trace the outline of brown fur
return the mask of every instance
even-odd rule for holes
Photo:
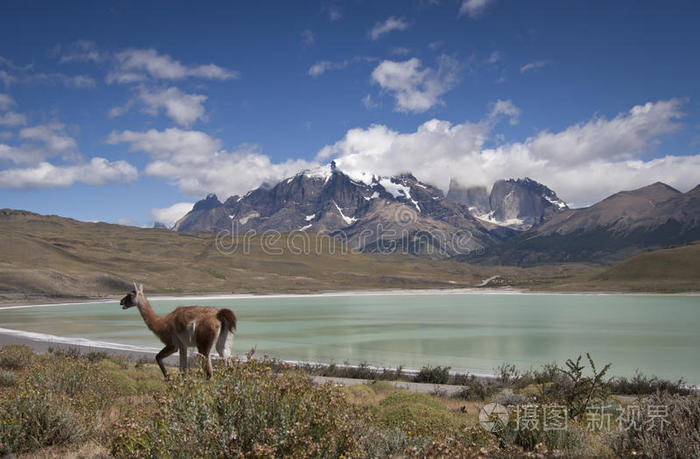
[[[180,355],[180,368],[184,371],[187,366],[187,347],[196,347],[198,352],[204,359],[203,366],[208,379],[213,373],[210,355],[211,349],[217,342],[217,350],[222,358],[227,359],[226,341],[222,343],[219,339],[221,333],[232,333],[236,328],[237,317],[231,310],[202,306],[185,306],[177,308],[165,316],[157,316],[152,309],[150,303],[143,293],[142,286],[135,286],[135,290],[126,295],[120,302],[124,309],[134,306],[138,307],[144,321],[149,329],[166,345],[156,356],[156,360],[166,378],[169,377],[162,361],[167,357],[178,351]]]

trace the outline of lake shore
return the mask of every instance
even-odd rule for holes
[[[258,294],[236,293],[183,293],[167,295],[148,295],[152,300],[172,300],[195,301],[211,299],[279,298],[373,296],[378,295],[416,296],[447,295],[491,294],[498,295],[579,295],[604,296],[608,295],[655,296],[700,296],[700,292],[671,292],[667,293],[635,291],[579,291],[533,290],[505,287],[501,288],[409,289],[342,290],[331,291],[288,293],[262,293]],[[38,296],[4,296],[0,295],[0,308],[54,306],[65,304],[86,303],[105,303],[119,301],[123,295],[72,297]]]

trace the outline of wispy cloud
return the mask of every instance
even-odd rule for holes
[[[376,58],[363,56],[356,56],[351,59],[347,59],[342,61],[321,61],[317,62],[308,69],[307,74],[312,77],[318,77],[331,70],[340,70],[345,68],[352,64],[356,64],[362,62],[372,62],[377,60]]]
[[[166,54],[160,54],[154,49],[129,49],[117,53],[114,57],[115,64],[114,68],[107,76],[107,83],[131,83],[144,81],[148,79],[179,80],[193,77],[214,80],[225,80],[236,79],[240,77],[239,72],[223,68],[214,64],[188,66]]]
[[[494,3],[494,0],[463,0],[459,10],[459,16],[465,15],[465,14],[472,18],[477,17],[484,13],[489,6]]]
[[[520,67],[520,73],[522,74],[540,69],[549,66],[552,62],[549,60],[540,60],[536,61],[530,62]]]
[[[401,31],[405,30],[411,26],[404,18],[391,16],[382,22],[377,22],[374,26],[368,33],[368,37],[372,40],[377,40],[383,35],[387,34],[393,31]]]
[[[308,29],[301,32],[301,37],[302,43],[308,46],[314,45],[315,43],[315,37],[312,31]]]

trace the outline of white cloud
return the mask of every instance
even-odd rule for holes
[[[240,76],[238,72],[230,70],[211,64],[189,67],[185,65],[166,54],[159,54],[155,49],[128,49],[115,54],[115,68],[107,76],[107,83],[130,83],[143,81],[150,77],[154,79],[177,80],[193,77],[215,80],[223,80],[236,79]]]
[[[419,113],[424,112],[434,106],[442,103],[440,96],[450,90],[456,84],[460,66],[456,60],[443,54],[438,60],[439,66],[437,70],[429,68],[422,68],[421,60],[414,58],[402,62],[384,60],[372,71],[372,80],[381,86],[381,88],[392,93],[396,100],[395,110],[401,112],[414,112]]]
[[[376,40],[382,36],[393,31],[402,31],[407,29],[411,25],[403,18],[391,16],[383,22],[377,22],[374,26],[368,33],[368,37],[372,40]]]
[[[485,149],[485,142],[494,138],[493,132],[496,126],[495,114],[513,116],[512,103],[499,101],[484,119],[476,123],[453,124],[446,121],[430,120],[411,133],[400,133],[381,125],[349,130],[343,139],[322,149],[317,160],[335,159],[341,169],[353,172],[365,171],[386,176],[411,171],[420,179],[446,190],[452,176],[465,185],[492,185],[497,179],[528,176],[551,187],[565,200],[574,205],[588,205],[620,190],[641,187],[660,180],[684,191],[698,185],[697,172],[700,168],[700,156],[666,156],[649,160],[645,158],[661,136],[679,128],[681,100],[666,100],[637,106],[608,120],[599,116],[556,133],[542,132],[522,142],[503,144]]]
[[[342,17],[342,10],[340,4],[335,0],[329,0],[322,4],[321,10],[327,15],[329,21],[334,22],[340,20]]]
[[[463,0],[459,10],[459,17],[465,14],[472,18],[477,17],[484,13],[484,12],[488,6],[494,3],[494,0]]]
[[[315,44],[315,37],[312,31],[308,29],[302,31],[301,36],[302,41],[305,45],[310,46]]]
[[[331,69],[341,69],[347,66],[349,62],[345,61],[339,63],[335,63],[328,61],[319,61],[309,68],[307,72],[308,76],[317,77],[323,74],[327,71]]]
[[[59,60],[60,63],[83,62],[99,62],[104,59],[104,55],[99,51],[95,43],[83,39],[72,44],[61,56]],[[60,48],[57,49],[60,53]]]
[[[138,173],[136,169],[125,161],[119,161],[111,162],[101,157],[95,157],[86,163],[64,166],[56,166],[47,162],[42,162],[32,167],[7,169],[0,171],[0,187],[19,189],[42,189],[56,187],[66,187],[78,182],[94,186],[103,185],[110,182],[130,182],[136,180]]]
[[[502,60],[502,56],[500,52],[496,50],[495,49],[489,56],[486,61],[487,64],[493,65],[501,61]]]
[[[213,192],[223,199],[235,194],[242,194],[264,182],[274,183],[303,169],[316,165],[304,160],[290,160],[280,163],[274,163],[268,157],[254,148],[244,146],[229,152],[221,149],[222,142],[202,132],[170,128],[162,131],[153,129],[144,132],[126,131],[112,133],[106,141],[111,144],[128,143],[130,150],[147,153],[151,159],[145,170],[145,174],[168,179],[179,187],[180,191],[189,196],[200,197]]]
[[[145,112],[155,116],[161,109],[165,109],[165,114],[181,126],[189,127],[197,120],[205,120],[205,112],[203,104],[207,99],[207,96],[195,94],[190,94],[184,93],[174,86],[166,89],[149,90],[141,88],[139,97],[145,105],[144,110]]]
[[[73,161],[82,159],[77,147],[77,142],[65,132],[65,125],[57,122],[51,122],[46,124],[22,128],[17,136],[20,143],[15,145],[0,144],[0,159],[6,159],[18,164],[36,164],[49,158],[60,157],[65,161]]]
[[[154,221],[164,224],[167,228],[172,228],[179,219],[192,210],[194,203],[190,202],[181,202],[165,208],[154,208],[149,211],[149,214],[153,217]]]
[[[489,118],[494,118],[500,115],[504,115],[509,117],[509,121],[512,126],[518,124],[521,112],[520,108],[516,106],[509,100],[504,100],[498,99],[492,106],[491,112],[489,114]]]
[[[347,59],[342,61],[319,61],[309,68],[307,74],[312,77],[318,77],[331,70],[340,70],[345,68],[352,64],[363,62],[372,62],[377,60],[376,58],[363,56],[356,56],[351,59]]]
[[[524,65],[520,69],[520,73],[523,74],[532,71],[540,69],[545,67],[551,65],[551,61],[547,60],[540,60],[536,61],[530,62]]]
[[[9,95],[0,93],[0,111],[5,111],[10,109],[14,107],[16,104],[13,98]]]
[[[26,124],[26,119],[25,115],[10,111],[5,113],[0,113],[0,126],[15,126],[22,125]]]
[[[369,110],[377,107],[379,105],[378,104],[374,102],[370,94],[368,94],[360,100],[362,101],[362,102],[365,107]]]

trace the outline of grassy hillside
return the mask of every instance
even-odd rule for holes
[[[664,249],[637,255],[610,268],[595,276],[595,280],[600,281],[607,285],[612,284],[624,286],[629,289],[647,290],[652,289],[661,291],[665,289],[675,291],[684,289],[696,291],[700,288],[700,241],[691,244]]]
[[[579,266],[560,266],[554,269],[525,270],[518,268],[477,267],[458,262],[429,260],[408,255],[388,255],[353,253],[335,239],[310,233],[292,233],[272,242],[259,236],[246,240],[237,237],[238,250],[234,253],[219,246],[232,244],[231,238],[217,242],[214,235],[206,233],[192,235],[157,229],[146,229],[102,223],[87,223],[55,216],[43,216],[24,211],[2,210],[0,214],[0,298],[6,301],[24,301],[39,297],[60,298],[109,296],[119,294],[130,288],[132,279],[144,283],[151,293],[264,293],[397,288],[461,288],[478,286],[487,278],[498,275],[514,286],[542,285],[567,279],[586,279],[596,270]]]
[[[144,283],[151,294],[252,293],[300,293],[341,290],[442,288],[468,288],[482,286],[484,280],[489,279],[488,287],[508,286],[533,290],[562,291],[600,290],[615,291],[678,291],[699,290],[697,256],[699,245],[686,246],[641,255],[603,272],[604,268],[582,263],[546,265],[529,268],[494,266],[477,266],[450,260],[431,260],[403,254],[385,255],[352,252],[336,239],[311,233],[290,233],[272,241],[261,237],[217,240],[211,233],[183,234],[161,229],[146,229],[103,223],[90,223],[54,216],[43,216],[24,211],[0,210],[0,302],[40,301],[73,298],[116,296],[130,288],[133,280]],[[231,244],[237,244],[238,250],[230,250]]]

